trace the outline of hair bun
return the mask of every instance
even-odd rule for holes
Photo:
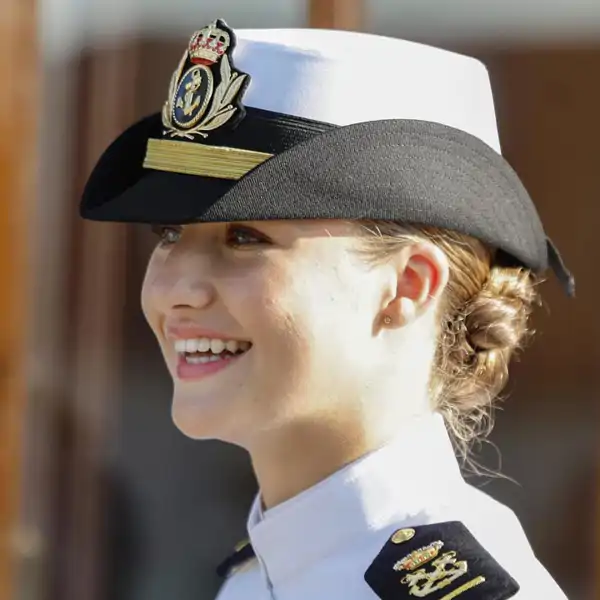
[[[448,325],[441,362],[444,384],[439,406],[463,454],[467,456],[467,443],[490,430],[485,427],[491,426],[490,409],[494,400],[507,383],[510,358],[529,334],[528,319],[538,298],[537,290],[530,271],[516,268],[491,267],[485,285],[455,314]]]
[[[504,351],[512,351],[520,346],[524,337],[528,333],[527,326],[528,320],[537,296],[535,288],[532,284],[529,272],[521,269],[496,268],[491,269],[489,279],[480,292],[469,303],[464,318],[467,340],[475,352]]]

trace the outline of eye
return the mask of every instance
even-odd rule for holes
[[[239,248],[243,246],[248,246],[260,244],[268,244],[272,243],[269,237],[254,229],[247,226],[235,224],[231,224],[227,226],[226,235],[226,245],[232,248]]]
[[[152,228],[153,233],[155,233],[159,238],[159,246],[167,246],[172,245],[176,243],[180,240],[182,232],[182,227],[172,226],[154,225]]]

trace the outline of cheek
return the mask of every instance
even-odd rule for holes
[[[233,314],[247,332],[252,335],[253,339],[264,338],[268,339],[287,330],[290,318],[290,298],[293,294],[288,274],[276,265],[269,264],[256,266],[251,269],[242,269],[237,273],[230,273],[223,284],[222,298],[227,301],[229,311]]]
[[[368,276],[350,264],[345,265],[342,257],[337,265],[316,265],[304,271],[303,276],[295,278],[286,291],[286,315],[289,320],[296,350],[301,353],[298,362],[309,368],[316,378],[326,382],[344,377],[351,382],[354,373],[358,377],[365,364],[365,353],[369,353],[373,329],[373,316],[376,311],[372,282]]]
[[[226,305],[226,309],[240,326],[240,331],[254,342],[253,361],[262,374],[261,378],[267,387],[282,385],[281,377],[288,379],[290,375],[301,368],[301,361],[307,347],[310,330],[302,320],[299,312],[303,303],[303,294],[296,282],[299,276],[297,268],[291,269],[288,263],[283,264],[270,260],[251,265],[246,264],[236,272],[230,271],[226,279],[221,281],[221,297]]]
[[[313,359],[323,360],[322,354],[330,360],[332,352],[340,351],[339,347],[350,337],[358,313],[364,318],[368,311],[361,308],[361,295],[356,292],[356,283],[349,280],[347,274],[338,272],[335,267],[321,266],[313,261],[307,264],[294,260],[292,270],[289,265],[269,265],[267,269],[254,271],[255,276],[249,275],[230,280],[230,287],[224,295],[234,299],[235,305],[230,308],[244,329],[263,351],[261,353],[271,365],[292,364],[297,368]]]
[[[159,262],[155,251],[149,261],[141,288],[141,307],[144,315],[151,328],[155,329],[158,313],[158,302],[160,295],[158,287],[158,282]]]

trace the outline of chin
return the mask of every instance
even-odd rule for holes
[[[171,413],[173,422],[180,431],[189,438],[197,440],[215,439],[236,444],[241,437],[239,412],[233,407],[238,404],[237,399],[225,399],[216,395],[209,398],[203,398],[197,394],[191,394],[178,391],[176,387],[172,403]]]

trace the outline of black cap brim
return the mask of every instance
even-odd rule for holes
[[[237,181],[149,170],[142,167],[148,137],[160,136],[160,121],[156,115],[130,128],[105,153],[88,182],[81,207],[82,216],[94,220],[151,223],[180,223],[249,220],[296,219],[387,219],[450,229],[476,237],[514,258],[516,262],[536,271],[543,271],[549,265],[546,237],[534,206],[518,177],[503,158],[481,141],[468,134],[439,124],[409,120],[377,121],[330,129],[322,133],[315,132],[276,155]],[[235,144],[235,132],[223,144]],[[256,140],[253,145],[262,149],[266,143]]]

